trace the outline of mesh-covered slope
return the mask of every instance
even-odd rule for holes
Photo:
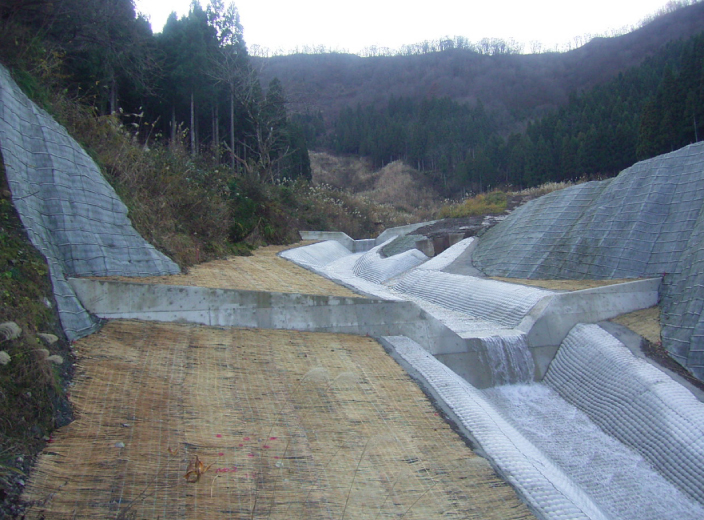
[[[95,330],[95,323],[79,303],[65,278],[69,276],[106,276],[110,275],[141,276],[178,273],[178,266],[141,238],[132,227],[127,215],[127,210],[88,155],[49,115],[35,105],[23,94],[5,69],[0,66],[0,145],[13,201],[32,243],[46,257],[63,328],[69,338],[74,340]]]
[[[584,412],[605,431],[640,453],[666,478],[700,503],[704,503],[704,405],[689,392],[653,366],[633,356],[629,350],[597,325],[577,325],[563,342],[545,378],[545,383],[556,390],[563,398]]]
[[[525,316],[540,299],[553,293],[546,290],[503,282],[451,274],[438,271],[418,269],[407,273],[390,287],[400,293],[416,296],[442,307],[481,319],[488,320],[507,327],[516,327]]]
[[[487,232],[474,251],[473,263],[487,274],[525,278],[622,278],[667,275],[663,291],[663,336],[666,347],[679,362],[704,380],[704,319],[701,312],[704,307],[704,216],[701,211],[704,198],[704,143],[698,143],[669,154],[638,163],[613,179],[583,184],[544,196],[515,211],[510,217]]]
[[[387,244],[382,244],[375,247],[361,256],[357,261],[353,269],[353,273],[357,276],[365,280],[376,283],[383,283],[398,275],[407,271],[419,265],[428,260],[428,259],[423,253],[416,249],[407,250],[393,256],[386,258],[381,256],[380,251]]]

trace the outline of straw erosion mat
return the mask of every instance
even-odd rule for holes
[[[78,419],[59,431],[40,458],[24,498],[32,502],[27,518],[201,518],[303,518],[307,519],[382,518],[430,519],[437,518],[481,518],[503,520],[532,517],[510,487],[498,478],[486,460],[475,455],[439,415],[420,389],[374,340],[364,337],[288,331],[230,329],[116,320],[76,344],[80,364],[72,395]]]
[[[160,284],[205,287],[212,288],[247,290],[352,297],[364,297],[334,282],[301,267],[278,256],[278,253],[293,246],[267,246],[256,250],[251,257],[237,256],[222,260],[217,260],[194,266],[186,274],[166,276],[146,277],[107,277],[101,278],[132,283]],[[314,242],[301,241],[295,247],[306,245]]]

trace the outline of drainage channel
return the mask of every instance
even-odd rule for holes
[[[585,316],[603,320],[602,314],[625,304],[646,306],[654,291],[652,282],[630,284],[621,290],[610,288],[601,292],[553,293],[444,273],[441,269],[463,252],[464,243],[448,250],[439,258],[422,262],[414,252],[399,259],[379,257],[377,248],[356,255],[332,241],[287,251],[284,256],[322,274],[378,298],[365,299],[162,286],[158,288],[91,280],[71,280],[72,285],[88,310],[108,318],[145,316],[149,319],[192,322],[224,326],[244,326],[352,333],[378,337],[404,368],[430,393],[507,481],[513,485],[539,517],[548,519],[599,518],[672,518],[703,518],[704,510],[696,489],[704,489],[702,440],[704,429],[704,406],[680,389],[668,391],[656,411],[662,424],[648,424],[647,415],[655,408],[644,396],[655,395],[668,384],[619,359],[631,353],[610,335],[588,329],[575,336],[572,331],[560,348],[549,344],[557,330],[579,330],[572,322]],[[594,359],[613,359],[610,369],[622,371],[616,379],[631,379],[635,383],[601,394],[589,385],[609,370],[567,352],[590,352]],[[663,445],[654,450],[651,442],[637,442],[646,432]],[[617,410],[614,399],[633,405],[631,410]],[[683,405],[686,409],[686,422],[675,420]],[[446,294],[424,298],[425,294],[439,289]],[[668,436],[666,427],[674,427],[680,434]],[[596,386],[608,387],[606,379]],[[470,296],[455,299],[453,294]]]
[[[599,310],[591,315],[583,312],[592,299],[613,312],[623,305],[648,305],[645,298],[619,295],[620,286],[597,294],[588,291],[553,297],[516,286],[503,288],[487,280],[462,281],[462,277],[442,272],[469,245],[461,243],[445,252],[449,258],[431,260],[408,269],[409,259],[382,258],[374,249],[312,268],[331,278],[339,277],[346,285],[369,289],[369,282],[384,281],[372,293],[412,300],[437,317],[467,340],[481,343],[484,356],[484,371],[491,373],[491,384],[477,388],[450,357],[437,352],[437,346],[421,345],[405,336],[388,336],[381,339],[389,351],[435,400],[502,474],[517,489],[539,517],[550,519],[602,518],[625,519],[704,518],[704,475],[700,469],[704,463],[704,406],[686,390],[650,365],[633,357],[626,347],[597,325],[575,325],[579,318],[604,319]],[[534,359],[540,361],[539,347],[555,341],[555,334],[568,336],[547,356],[558,361],[535,368]],[[340,265],[353,265],[352,272],[341,273]],[[283,255],[296,262],[296,249]],[[573,323],[559,312],[575,314]]]

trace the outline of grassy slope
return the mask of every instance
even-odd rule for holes
[[[0,365],[0,517],[15,512],[18,496],[22,489],[21,481],[28,470],[36,453],[44,447],[53,429],[69,422],[72,416],[69,401],[68,385],[73,371],[73,357],[68,343],[63,335],[53,301],[53,295],[47,267],[43,257],[30,243],[11,202],[3,167],[0,161],[0,322],[14,322],[23,330],[18,338],[1,341],[0,348],[12,358],[6,365]],[[54,335],[57,339],[52,345],[39,337],[41,333]],[[59,365],[47,359],[50,354],[57,361],[62,360]]]

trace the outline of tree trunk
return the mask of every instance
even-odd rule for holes
[[[195,157],[196,145],[195,119],[195,110],[194,95],[195,94],[191,93],[190,108],[190,145],[191,155]]]
[[[109,104],[110,106],[109,111],[110,109],[110,114],[114,114],[117,110],[117,93],[116,80],[113,74],[111,79]]]
[[[171,123],[171,145],[174,146],[176,145],[176,117],[175,104],[172,104]]]
[[[213,139],[216,152],[220,146],[219,125],[219,108],[217,104],[214,109],[214,124]],[[220,161],[220,157],[218,157],[218,164]]]
[[[230,92],[230,139],[231,161],[232,169],[235,170],[235,145],[234,122],[234,103],[235,99],[234,92],[234,87],[231,87]]]

